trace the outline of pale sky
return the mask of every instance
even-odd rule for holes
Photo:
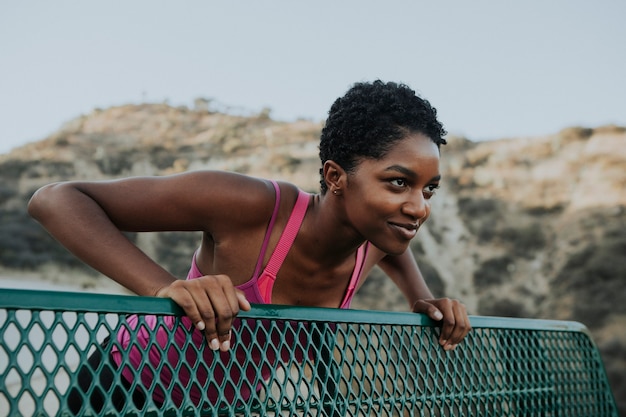
[[[626,126],[626,2],[620,0],[428,1],[409,0],[223,1],[183,1],[133,0],[83,1],[4,1],[0,9],[0,154],[29,141],[41,140],[68,121],[97,108],[147,101],[192,106],[196,97],[211,98],[225,105],[252,113],[270,106],[273,118],[290,121],[300,117],[323,121],[332,102],[357,81],[380,79],[407,83],[435,106],[448,132],[477,140],[550,134],[570,126],[595,127],[610,123]]]

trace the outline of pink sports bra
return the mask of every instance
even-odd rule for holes
[[[271,235],[280,206],[280,188],[276,182],[272,181],[276,195],[274,210],[267,229],[252,278],[248,281],[235,287],[244,292],[249,303],[271,304],[272,290],[278,273],[296,237],[306,213],[310,197],[308,193],[300,190],[294,207],[277,245],[265,268],[261,271]],[[365,242],[357,251],[355,266],[349,284],[339,308],[348,309],[362,274],[369,243]],[[194,279],[205,275],[198,268],[194,257],[187,279]]]
[[[218,399],[220,389],[229,377],[232,384],[238,384],[245,379],[248,383],[239,388],[239,396],[248,398],[261,381],[270,377],[269,365],[285,353],[269,349],[263,355],[259,350],[251,356],[256,366],[247,366],[243,369],[233,366],[228,375],[218,366],[210,374],[207,369],[216,358],[226,364],[233,359],[242,363],[250,360],[250,354],[242,347],[254,342],[262,346],[273,341],[263,332],[258,332],[253,340],[249,332],[241,334],[237,341],[233,332],[231,352],[214,352],[207,348],[204,332],[196,330],[188,317],[179,318],[182,325],[176,326],[177,317],[163,316],[163,325],[159,326],[157,317],[152,315],[139,316],[135,314],[127,317],[121,324],[111,350],[111,356],[114,362],[122,368],[122,374],[129,382],[133,381],[135,372],[139,372],[141,383],[145,386],[152,386],[157,379],[160,385],[154,387],[153,399],[160,403],[164,402],[166,393],[160,386],[167,387],[174,385],[170,395],[175,403],[181,405],[186,396],[195,404],[199,404],[205,395],[212,403]],[[280,190],[277,183],[273,182],[276,193],[276,201],[253,276],[249,281],[236,287],[245,292],[250,303],[271,303],[272,289],[278,272],[297,235],[308,206],[310,195],[300,190],[298,197],[287,224],[267,265],[260,273],[280,204]],[[355,267],[340,308],[348,308],[358,284],[369,244],[365,242],[358,250]],[[187,279],[195,279],[203,276],[196,263],[194,256]],[[199,366],[194,372],[193,378],[189,366],[179,366],[182,358],[190,367],[201,362],[207,366]],[[225,397],[230,400],[236,397],[234,386],[225,390]],[[128,361],[124,360],[122,351],[128,349]],[[234,319],[233,327],[240,327],[240,319]],[[297,356],[302,359],[308,354],[303,350]],[[186,389],[192,379],[198,384]],[[268,323],[259,322],[256,326],[263,326]],[[306,346],[306,341],[302,341],[301,346]],[[169,366],[163,366],[164,359]],[[204,387],[202,394],[200,386]]]

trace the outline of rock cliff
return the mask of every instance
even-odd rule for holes
[[[434,293],[462,299],[472,314],[577,320],[587,324],[601,349],[617,399],[626,397],[626,360],[623,353],[626,348],[626,190],[626,127],[608,126],[592,129],[575,127],[541,137],[507,139],[479,143],[453,136],[442,150],[443,185],[433,201],[433,214],[411,246]],[[273,121],[267,111],[248,118],[215,112],[204,104],[192,109],[161,104],[125,105],[97,111],[73,120],[51,136],[0,156],[0,263],[3,275],[27,274],[43,282],[71,277],[90,287],[106,279],[87,269],[58,245],[25,213],[26,201],[39,186],[55,181],[70,179],[103,179],[137,175],[160,175],[198,169],[223,169],[263,177],[292,181],[305,190],[315,192],[319,183],[317,147],[321,124],[303,120],[291,123]],[[184,275],[199,235],[187,233],[131,235],[144,250],[179,275]],[[400,294],[379,270],[374,272],[357,297],[353,307],[389,310],[408,309]]]

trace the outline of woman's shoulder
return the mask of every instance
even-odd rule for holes
[[[196,194],[196,201],[207,210],[214,214],[220,221],[231,222],[231,227],[235,223],[243,225],[252,225],[260,222],[266,225],[267,219],[271,217],[278,203],[278,216],[282,217],[292,209],[299,192],[299,188],[291,183],[283,181],[277,181],[230,172],[216,171],[200,171],[188,174],[192,187],[186,186]]]
[[[281,181],[271,181],[279,187],[280,199],[285,201],[288,206],[293,206],[300,193],[304,193],[304,191],[294,184],[289,182]]]
[[[280,195],[288,198],[291,197],[296,198],[300,190],[297,186],[289,182],[266,179],[229,171],[199,170],[175,175],[184,178],[185,189],[199,193],[218,194],[223,197],[239,199],[244,201],[248,199],[258,203],[257,199],[275,201],[275,184],[279,189]]]

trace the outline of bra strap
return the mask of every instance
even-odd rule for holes
[[[309,194],[299,189],[299,194],[291,215],[278,243],[264,271],[275,278],[295,239],[299,230],[307,210],[310,198]]]
[[[258,277],[261,272],[265,255],[269,242],[270,238],[278,213],[280,205],[280,190],[279,186],[276,181],[272,180],[271,182],[273,185],[275,192],[275,204],[271,218],[265,234],[264,240],[259,254],[253,275],[253,279],[254,278]]]
[[[351,301],[356,291],[356,288],[362,276],[365,263],[370,243],[371,242],[367,241],[358,248],[357,253],[355,265],[349,284],[341,304],[340,308],[344,309],[348,309],[350,307]]]

